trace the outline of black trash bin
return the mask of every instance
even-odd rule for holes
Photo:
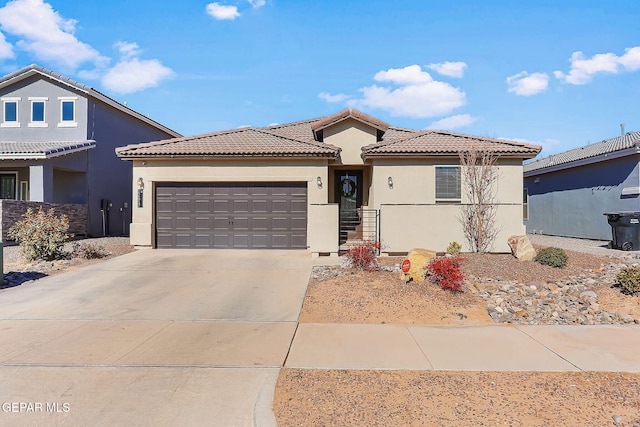
[[[636,250],[640,250],[640,212],[615,212],[611,213],[605,213],[605,214],[612,229],[612,240],[610,245],[612,248],[621,249],[625,251]]]

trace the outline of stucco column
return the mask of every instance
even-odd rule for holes
[[[30,192],[29,190],[30,197],[30,201],[47,202],[52,201],[53,193],[53,168],[48,165],[31,165],[29,168],[30,176],[29,180]]]

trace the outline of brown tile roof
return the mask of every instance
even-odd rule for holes
[[[211,156],[220,157],[323,157],[336,158],[340,149],[331,145],[310,141],[304,141],[280,135],[266,129],[258,129],[250,127],[190,137],[177,138],[147,143],[130,145],[116,149],[117,156],[123,158],[160,157],[207,157]]]
[[[429,130],[415,133],[389,141],[385,133],[384,141],[361,148],[365,158],[395,156],[432,156],[453,155],[457,156],[459,152],[471,148],[479,150],[487,150],[502,156],[512,156],[522,158],[533,158],[541,151],[541,146],[520,143],[511,141],[488,138],[436,130]]]
[[[369,125],[383,133],[386,132],[389,127],[387,123],[352,108],[348,108],[332,115],[321,119],[313,123],[311,127],[313,132],[317,139],[322,139],[317,137],[318,133],[324,129],[332,125],[349,118],[352,118]]]
[[[190,137],[177,138],[123,147],[116,149],[117,155],[123,158],[165,157],[317,157],[336,158],[341,149],[317,140],[313,129],[322,129],[347,117],[353,117],[377,127],[382,141],[362,148],[364,158],[395,156],[415,156],[457,155],[460,150],[467,149],[471,146],[491,150],[501,155],[523,158],[534,158],[542,147],[514,142],[434,130],[422,131],[389,126],[382,122],[356,110],[348,109],[328,117],[268,126],[263,128],[244,128]]]

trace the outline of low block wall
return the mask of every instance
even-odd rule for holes
[[[62,204],[0,199],[0,234],[4,242],[8,240],[7,234],[10,227],[16,222],[22,219],[24,213],[30,208],[37,210],[40,206],[45,210],[54,209],[57,215],[66,214],[69,219],[69,233],[79,236],[87,235],[88,213],[87,205],[81,204]]]

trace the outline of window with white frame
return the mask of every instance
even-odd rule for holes
[[[461,199],[461,172],[459,166],[437,166],[435,169],[436,202],[444,202],[459,203]]]
[[[523,192],[523,221],[528,221],[529,211],[528,196],[528,189],[524,187]]]
[[[31,120],[28,125],[30,127],[48,127],[46,120],[46,104],[49,98],[45,97],[28,97],[31,104]]]
[[[0,124],[1,127],[20,127],[19,116],[19,101],[22,99],[19,97],[1,97],[2,105],[2,121]]]
[[[60,122],[58,123],[58,127],[77,127],[76,114],[76,103],[77,97],[59,97],[58,99],[60,102]]]

